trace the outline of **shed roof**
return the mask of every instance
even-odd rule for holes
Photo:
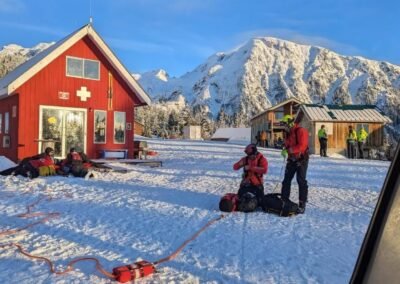
[[[280,107],[292,102],[299,104],[300,104],[304,103],[298,99],[294,97],[292,97],[277,104],[256,115],[251,118],[250,120],[252,120],[268,112],[278,109]]]
[[[299,112],[303,112],[308,118],[311,121],[338,122],[367,122],[388,123],[392,122],[390,118],[386,116],[383,112],[373,105],[323,105],[309,104],[305,104],[300,107]]]
[[[147,104],[151,104],[150,98],[143,89],[114,54],[104,41],[93,28],[92,24],[87,24],[38,54],[29,60],[22,64],[2,78],[0,80],[0,98],[3,96],[12,95],[15,90],[31,78],[74,44],[86,36],[88,36],[120,75],[127,84],[131,91],[135,93],[143,105]]]

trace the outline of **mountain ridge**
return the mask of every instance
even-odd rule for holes
[[[388,62],[371,60],[358,56],[344,56],[322,47],[300,44],[289,41],[271,37],[256,37],[230,52],[219,52],[210,56],[205,62],[181,76],[161,81],[154,75],[157,71],[146,72],[139,78],[139,82],[155,101],[172,101],[182,96],[188,105],[208,113],[215,118],[221,110],[231,115],[239,114],[247,119],[271,106],[291,97],[295,97],[306,103],[353,104],[374,104],[381,108],[385,113],[394,118],[399,116],[400,96],[400,66]]]

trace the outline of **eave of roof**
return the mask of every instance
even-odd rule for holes
[[[250,120],[251,121],[256,118],[265,114],[268,112],[272,111],[288,103],[293,102],[300,104],[303,104],[303,102],[302,102],[296,98],[290,98],[286,100],[273,106],[258,114],[252,117]]]
[[[384,114],[380,109],[373,105],[327,105],[305,104],[300,107],[299,111],[303,110],[303,112],[307,117],[310,121],[329,122],[354,122],[377,123],[392,123],[391,119]]]
[[[83,37],[88,36],[103,54],[115,69],[121,76],[133,93],[137,95],[140,101],[140,105],[151,105],[151,100],[150,98],[139,84],[132,76],[121,62],[117,58],[101,37],[100,37],[91,24],[89,24],[82,27],[68,36],[56,43],[19,66],[0,80],[0,98],[4,96],[10,95],[19,87],[69,48]]]

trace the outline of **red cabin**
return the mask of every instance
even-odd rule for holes
[[[71,147],[78,147],[87,153],[90,158],[97,158],[106,150],[122,150],[129,158],[133,158],[134,111],[135,107],[151,104],[150,98],[121,63],[94,29],[92,25],[88,24],[53,45],[15,69],[0,80],[0,154],[16,162],[22,158],[40,153],[46,145],[54,146],[56,157],[64,158]]]

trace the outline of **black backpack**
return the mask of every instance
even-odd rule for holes
[[[256,195],[250,192],[247,192],[240,197],[239,196],[238,207],[238,211],[247,213],[248,212],[253,212],[258,206],[258,201]]]
[[[281,194],[279,193],[271,193],[265,195],[262,202],[262,207],[265,212],[269,213],[273,213],[278,215],[284,217],[295,215],[297,214],[298,206],[299,205],[293,202],[288,199],[282,199]]]

